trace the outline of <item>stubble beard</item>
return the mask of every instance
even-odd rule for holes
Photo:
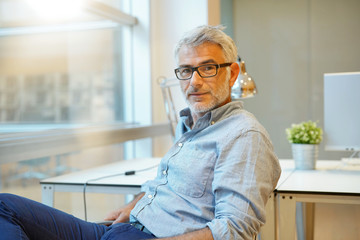
[[[228,98],[230,94],[230,85],[229,81],[226,81],[218,90],[218,91],[214,93],[210,91],[209,93],[212,95],[212,99],[209,103],[197,102],[192,102],[186,97],[186,101],[191,111],[191,112],[198,113],[205,113],[214,109],[218,107],[224,103]],[[187,97],[189,91],[187,91],[186,95]],[[198,91],[200,90],[199,88]]]

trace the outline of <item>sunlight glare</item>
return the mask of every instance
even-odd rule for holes
[[[67,19],[75,17],[79,15],[82,11],[83,6],[84,4],[84,0],[27,0],[27,4],[33,9],[34,9],[39,16],[39,17],[47,19]]]

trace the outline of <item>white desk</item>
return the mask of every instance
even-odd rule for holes
[[[150,179],[152,179],[156,176],[157,168],[161,158],[146,158],[142,159],[126,160],[115,163],[89,169],[42,180],[40,182],[42,189],[42,203],[52,207],[54,203],[54,192],[83,192],[85,182],[86,184],[86,192],[116,193],[119,194],[136,194],[140,192],[141,184]],[[120,174],[132,170],[138,171],[133,175],[122,175],[105,178],[100,180],[90,181],[89,180],[95,179],[106,176],[110,176],[116,174]],[[145,171],[140,171],[148,168],[152,168]]]
[[[316,170],[298,170],[294,171],[288,176],[286,180],[280,183],[276,190],[277,198],[276,196],[277,208],[276,214],[277,222],[277,239],[282,240],[295,239],[296,231],[296,202],[311,203],[331,203],[354,204],[360,204],[360,171],[359,167],[353,166],[345,166],[339,161],[330,161],[318,160]],[[306,239],[312,239],[313,229],[306,234]],[[311,221],[312,216],[309,217]]]

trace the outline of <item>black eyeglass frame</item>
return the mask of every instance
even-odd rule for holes
[[[176,76],[178,80],[188,80],[192,78],[194,72],[196,71],[199,75],[200,77],[204,78],[208,78],[216,76],[218,72],[218,69],[223,67],[227,67],[231,65],[233,63],[223,63],[221,64],[206,64],[195,67],[181,67],[174,69],[175,75]],[[216,67],[216,71],[214,75],[208,76],[202,76],[198,69],[202,67],[206,67],[207,66],[214,66]],[[190,77],[183,79],[178,77],[177,73],[181,70],[179,69],[184,69],[182,68],[187,68],[192,70]]]

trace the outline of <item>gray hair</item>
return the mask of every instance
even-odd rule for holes
[[[208,42],[212,43],[217,44],[222,48],[225,58],[226,62],[236,62],[238,54],[236,45],[235,44],[231,37],[230,37],[222,31],[226,28],[221,25],[215,26],[203,25],[205,26],[200,26],[186,33],[176,46],[175,51],[175,58],[178,59],[178,54],[182,46],[196,47],[204,43]]]

